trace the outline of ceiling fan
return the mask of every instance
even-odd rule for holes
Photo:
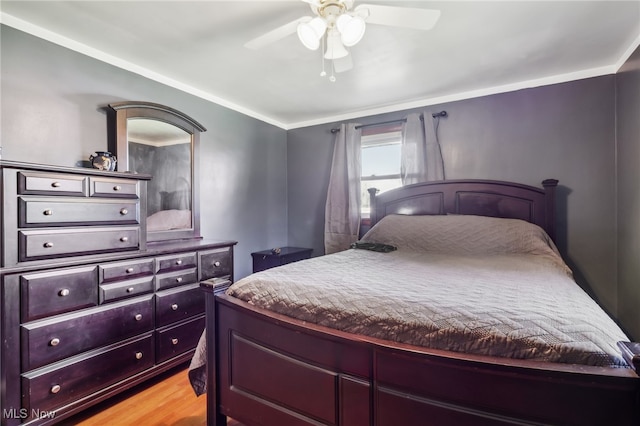
[[[354,0],[300,0],[310,5],[312,11],[315,16],[304,16],[270,31],[247,42],[244,46],[251,49],[258,49],[296,33],[304,46],[311,50],[316,50],[322,45],[323,57],[323,69],[320,76],[325,76],[324,59],[332,60],[332,73],[330,80],[335,82],[334,72],[342,72],[351,69],[353,65],[347,48],[355,45],[363,38],[367,24],[373,24],[416,29],[421,30],[429,30],[434,27],[440,16],[440,11],[436,10],[406,7],[366,4],[361,4],[354,7]]]

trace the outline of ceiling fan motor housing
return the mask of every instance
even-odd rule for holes
[[[316,4],[311,4],[311,7],[314,13],[324,18],[329,22],[333,23],[338,16],[344,13],[348,10],[353,6],[353,0],[321,0]]]
[[[309,5],[315,17],[304,16],[281,26],[262,35],[248,42],[245,46],[252,49],[257,49],[281,39],[293,33],[297,33],[300,40],[304,46],[311,50],[317,50],[322,43],[323,49],[323,59],[332,60],[332,68],[339,72],[345,71],[352,68],[351,58],[346,48],[356,45],[363,37],[368,24],[382,25],[420,30],[430,30],[439,19],[440,11],[436,10],[398,6],[371,4],[360,4],[354,8],[354,0],[301,0]],[[347,61],[337,61],[346,57]]]

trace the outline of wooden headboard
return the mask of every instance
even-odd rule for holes
[[[427,182],[409,185],[377,194],[375,189],[370,189],[371,205],[371,222],[372,226],[386,215],[391,214],[420,215],[433,215],[460,214],[522,219],[540,226],[555,240],[555,190],[559,180],[547,179],[542,182],[543,188],[536,187],[510,182],[486,180],[454,180]]]

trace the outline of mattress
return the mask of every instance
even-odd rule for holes
[[[226,293],[256,306],[309,322],[352,333],[424,347],[473,354],[551,362],[613,367],[627,367],[615,343],[629,340],[620,328],[577,284],[550,239],[539,227],[520,220],[461,216],[406,216],[392,215],[386,217],[363,238],[365,242],[392,245],[398,250],[383,252],[355,249],[315,258],[256,273],[233,284]]]

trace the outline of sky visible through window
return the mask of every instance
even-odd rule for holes
[[[381,145],[367,146],[363,146],[362,151],[362,177],[392,175],[400,175],[400,145],[399,141],[397,143]]]
[[[401,166],[401,149],[400,136],[399,132],[391,132],[386,134],[378,134],[362,137],[362,144],[361,167],[361,214],[363,218],[368,218],[370,213],[370,206],[368,188],[376,188],[381,192],[401,186],[400,172]]]

